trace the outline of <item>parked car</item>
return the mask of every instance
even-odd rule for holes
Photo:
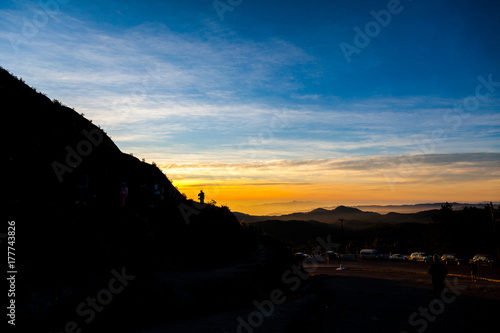
[[[322,255],[317,254],[315,255],[310,255],[311,261],[317,263],[324,263],[326,260],[326,256],[322,256]]]
[[[382,259],[382,255],[380,254],[378,250],[374,249],[364,249],[360,251],[360,257],[361,259],[376,260]]]
[[[295,252],[295,258],[300,262],[301,262],[306,259],[312,257],[309,255],[301,252],[297,252],[296,254]]]
[[[455,264],[460,265],[465,263],[464,259],[459,258],[454,254],[443,254],[441,257],[441,261],[442,261],[446,264]]]
[[[496,260],[492,259],[490,256],[482,254],[477,254],[472,258],[471,262],[475,262],[476,263],[480,266],[486,266],[491,267],[496,266]]]
[[[327,259],[331,261],[334,260],[340,260],[340,254],[336,252],[332,251],[327,251],[325,254],[325,259]]]
[[[410,260],[413,261],[422,261],[426,263],[428,262],[432,262],[433,261],[432,256],[427,255],[423,252],[415,252],[410,255]]]
[[[408,256],[400,254],[392,254],[389,256],[389,260],[396,261],[408,261]]]

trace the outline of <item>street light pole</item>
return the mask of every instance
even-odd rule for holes
[[[491,201],[489,205],[488,205],[491,215],[493,229],[494,239],[495,244],[497,253],[497,260],[500,260],[500,252],[498,232],[496,224],[497,223],[497,219],[495,219],[494,208],[492,203]]]
[[[343,227],[344,219],[338,219],[339,222],[340,220],[341,226],[341,247],[343,252],[345,253],[344,236]]]

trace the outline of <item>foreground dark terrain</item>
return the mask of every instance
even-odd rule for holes
[[[342,263],[346,270],[337,270],[339,263],[329,264],[305,265],[310,274],[300,282],[297,295],[282,304],[269,305],[271,297],[257,299],[257,305],[238,310],[224,312],[188,321],[180,321],[176,323],[152,326],[144,330],[126,332],[146,332],[150,333],[173,332],[318,332],[325,333],[348,332],[498,332],[497,310],[500,299],[500,268],[486,268],[482,270],[483,278],[476,282],[470,281],[467,267],[449,266],[448,288],[444,299],[439,303],[434,299],[430,277],[427,273],[428,264],[419,263],[398,263],[355,261],[347,261]]]
[[[324,275],[321,292],[329,294],[329,303],[325,311],[325,317],[318,332],[463,332],[497,332],[499,327],[498,316],[498,305],[500,301],[500,270],[486,268],[482,271],[487,278],[474,282],[469,279],[469,270],[450,266],[447,280],[449,284],[448,291],[440,304],[433,296],[431,279],[427,272],[428,264],[399,264],[395,265],[356,263],[347,263],[345,270],[339,271],[334,268],[326,267],[314,269],[315,273]]]
[[[280,283],[281,272],[293,263],[293,258],[279,242],[244,229],[227,207],[198,203],[185,198],[155,164],[149,164],[121,151],[104,131],[81,114],[31,87],[0,67],[0,97],[4,114],[2,166],[5,173],[4,191],[7,195],[4,201],[6,219],[0,238],[4,255],[9,250],[10,271],[3,300],[7,308],[2,325],[13,331],[24,332],[118,332],[131,329],[139,330],[150,325],[185,320],[249,305],[256,296],[264,295]]]

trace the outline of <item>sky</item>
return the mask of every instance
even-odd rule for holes
[[[229,206],[230,210],[254,214],[275,214],[346,205],[500,201],[500,1],[348,0],[313,1],[207,0],[179,1],[94,1],[73,0],[1,1],[0,6],[0,65],[36,89],[85,115],[108,133],[122,151],[159,166],[179,190],[193,200],[202,189],[206,200]]]

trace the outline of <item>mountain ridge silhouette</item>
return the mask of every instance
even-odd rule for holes
[[[382,223],[386,222],[391,223],[409,222],[428,223],[432,222],[432,216],[437,210],[437,208],[413,213],[404,213],[392,212],[384,214],[368,211],[364,211],[358,208],[341,205],[333,209],[318,208],[307,212],[301,212],[279,215],[254,215],[238,212],[232,212],[241,222],[243,220],[249,223],[271,220],[291,221],[291,220],[314,221],[331,224],[338,224],[340,219],[347,221],[356,222],[356,226],[365,226],[371,223]]]
[[[3,136],[5,150],[1,157],[4,173],[6,217],[15,224],[17,269],[21,272],[17,282],[16,299],[17,319],[24,331],[62,331],[67,320],[75,317],[75,307],[88,297],[95,295],[109,282],[111,272],[126,272],[131,276],[137,276],[113,304],[88,326],[78,317],[83,330],[97,332],[120,331],[144,327],[144,323],[153,324],[194,317],[233,306],[248,306],[253,299],[255,290],[273,289],[283,273],[293,262],[283,245],[272,240],[258,239],[254,232],[244,229],[227,207],[199,203],[186,199],[156,165],[147,163],[121,151],[104,130],[74,110],[44,95],[0,67],[0,98],[5,118]],[[217,270],[222,268],[230,272],[224,276]],[[249,280],[246,276],[256,276],[257,282]],[[128,193],[124,201],[120,197],[121,193]],[[214,295],[223,295],[219,301]]]

